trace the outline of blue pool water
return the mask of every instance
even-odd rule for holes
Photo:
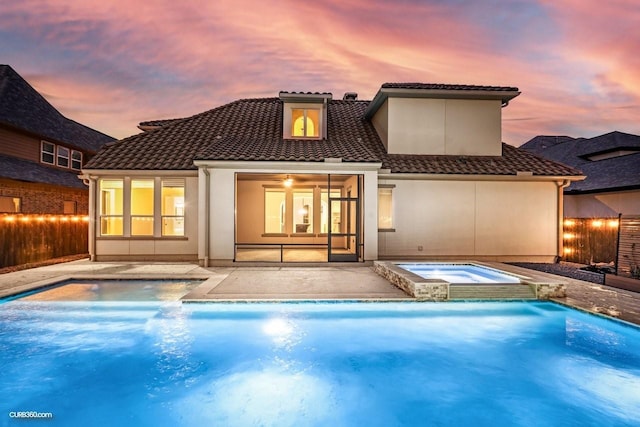
[[[278,304],[182,304],[178,302],[86,301],[35,301],[15,300],[0,304],[0,426],[25,425],[25,421],[8,416],[23,410],[53,414],[53,419],[27,421],[29,425],[66,426],[254,426],[258,425],[299,426],[637,426],[640,420],[640,329],[544,302],[464,303],[312,303]]]
[[[458,264],[416,263],[414,264],[398,264],[398,266],[419,276],[428,279],[440,279],[455,284],[498,283],[520,283],[520,280],[516,277],[500,271],[476,265],[468,264]]]

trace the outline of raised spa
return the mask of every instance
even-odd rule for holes
[[[473,264],[419,263],[413,264],[396,264],[401,268],[426,279],[438,279],[443,280],[452,284],[480,284],[485,283],[489,284],[504,283],[520,283],[520,278],[501,271]]]

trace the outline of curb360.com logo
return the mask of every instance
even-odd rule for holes
[[[39,419],[44,418],[53,418],[53,414],[50,412],[23,411],[11,411],[13,412],[9,412],[9,417],[12,418],[32,418],[30,419],[37,418]]]

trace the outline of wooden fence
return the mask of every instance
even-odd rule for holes
[[[626,276],[640,279],[640,216],[622,216],[620,223],[620,236],[618,246],[618,264],[617,275]]]
[[[563,239],[564,253],[563,260],[582,264],[603,263],[610,263],[616,266],[618,275],[636,278],[640,278],[640,216],[621,216],[616,219],[607,218],[603,219],[568,218],[564,220],[564,235]]]
[[[0,215],[0,268],[29,263],[38,262],[60,257],[88,253],[88,225],[87,218],[67,215],[17,215]]]
[[[565,218],[563,228],[563,243],[564,249],[563,260],[582,264],[603,263],[615,263],[616,257],[616,250],[618,235],[618,219],[598,219],[576,218]]]

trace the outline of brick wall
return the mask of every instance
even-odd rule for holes
[[[64,201],[75,201],[78,215],[88,215],[88,187],[86,190],[69,188],[45,184],[31,183],[0,178],[0,196],[15,197],[20,198],[21,202],[21,213],[30,214],[64,214]]]

